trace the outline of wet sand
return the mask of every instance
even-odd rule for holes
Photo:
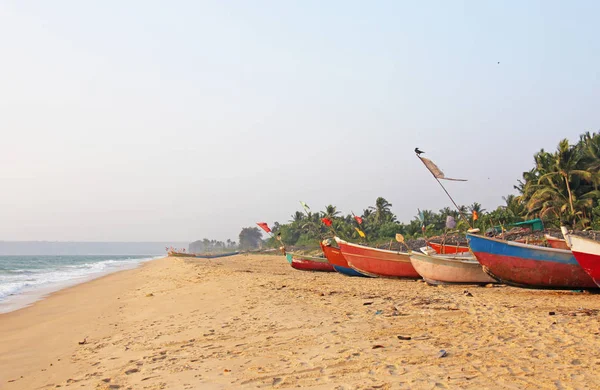
[[[600,388],[600,295],[563,291],[527,290],[501,286],[491,287],[459,286],[431,287],[422,282],[385,279],[351,278],[333,273],[314,273],[293,270],[281,256],[238,256],[212,260],[176,258],[154,260],[137,269],[117,273],[55,293],[30,307],[0,316],[0,389],[94,388],[99,389],[204,389],[309,387],[323,389],[433,389],[453,388],[568,389]],[[440,350],[446,350],[446,357],[439,357]]]

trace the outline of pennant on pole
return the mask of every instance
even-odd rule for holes
[[[329,227],[330,226],[332,225],[332,220],[328,218],[324,217],[326,218],[322,218],[321,220],[325,225]]]
[[[363,219],[361,217],[357,216],[352,212],[352,214],[357,223],[360,225],[363,223]]]
[[[255,223],[260,227],[267,233],[271,233],[271,230],[266,222],[258,222],[260,223]]]
[[[445,176],[445,175],[437,165],[430,160],[426,158],[418,156],[419,158],[433,175],[438,179],[448,180],[455,181],[468,181],[465,179],[459,179],[449,178]]]
[[[357,227],[355,227],[355,229],[358,233],[360,237],[365,238],[366,238],[366,236],[364,232],[362,231]]]
[[[476,210],[473,210],[472,215],[473,221],[479,220],[478,219],[478,214]]]
[[[305,202],[301,201],[300,202],[300,203],[306,212],[307,213],[309,213],[310,212],[310,208]]]
[[[446,228],[451,229],[455,228],[456,226],[456,222],[453,216],[448,215],[446,219]]]

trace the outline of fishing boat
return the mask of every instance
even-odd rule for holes
[[[453,256],[429,255],[417,252],[410,252],[410,258],[411,262],[416,271],[420,274],[427,283],[436,285],[439,284],[485,284],[497,282],[492,278],[484,272],[480,263],[473,256]]]
[[[168,251],[168,257],[194,257],[194,255],[189,253],[183,252],[172,251]]]
[[[569,245],[574,256],[577,262],[594,281],[600,288],[600,242],[567,233],[563,231],[566,240],[565,243]]]
[[[563,239],[557,238],[547,234],[543,235],[550,246],[551,247],[557,249],[563,249],[568,250],[569,248],[565,240]]]
[[[217,258],[226,257],[236,255],[240,253],[239,251],[234,251],[236,252],[218,253],[212,253],[198,254],[188,255],[190,256],[198,258],[210,259]]]
[[[452,254],[465,253],[469,252],[469,246],[452,245],[441,243],[427,242],[427,245],[434,249],[438,254]]]
[[[368,247],[347,242],[337,237],[334,237],[337,243],[350,268],[368,276],[377,277],[402,278],[413,278],[418,279],[420,276],[411,264],[409,254],[404,252],[399,252]]]
[[[347,262],[340,249],[332,246],[332,243],[330,239],[326,239],[320,243],[322,249],[329,263],[333,266],[334,270],[342,274],[349,276],[367,276],[363,274],[350,267]]]
[[[569,289],[578,288],[595,288],[596,284],[577,262],[571,251],[544,247],[500,240],[471,234],[466,234],[471,250],[487,274],[499,281],[506,284],[520,287],[533,288]]]
[[[333,265],[330,264],[326,258],[315,257],[295,254],[291,253],[286,253],[286,259],[291,265],[294,269],[310,271],[335,272]]]

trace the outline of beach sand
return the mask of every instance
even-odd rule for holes
[[[333,273],[314,273],[293,270],[282,256],[237,256],[213,260],[174,258],[155,260],[135,269],[114,274],[58,292],[28,308],[0,315],[0,389],[84,388],[89,389],[197,389],[309,387],[323,389],[369,389],[518,388],[545,389],[600,388],[600,295],[563,291],[526,290],[501,286],[491,287],[459,286],[431,287],[422,282],[386,279],[352,278]],[[448,355],[438,358],[441,349]]]

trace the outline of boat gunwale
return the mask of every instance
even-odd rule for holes
[[[374,248],[358,244],[351,243],[341,239],[337,237],[335,237],[336,242],[339,244],[341,243],[349,246],[366,249],[367,250],[371,250],[389,254],[409,255],[409,252],[405,252],[386,250],[384,249]]]
[[[410,254],[411,260],[413,256],[418,260],[415,261],[426,261],[431,263],[435,262],[428,259],[440,260],[449,264],[458,264],[473,265],[473,266],[477,265],[481,265],[478,260],[474,257],[466,259],[467,258],[462,258],[462,259],[458,256],[432,256],[420,253],[415,251]]]
[[[322,263],[329,263],[328,259],[325,257],[317,257],[305,255],[296,254],[291,252],[289,252],[292,258],[301,261],[310,261]]]
[[[498,243],[522,248],[535,250],[552,252],[566,254],[572,253],[572,251],[570,250],[561,249],[546,247],[539,246],[530,244],[521,243],[513,241],[509,241],[488,237],[476,235],[471,234],[467,233],[467,238],[473,237]]]

